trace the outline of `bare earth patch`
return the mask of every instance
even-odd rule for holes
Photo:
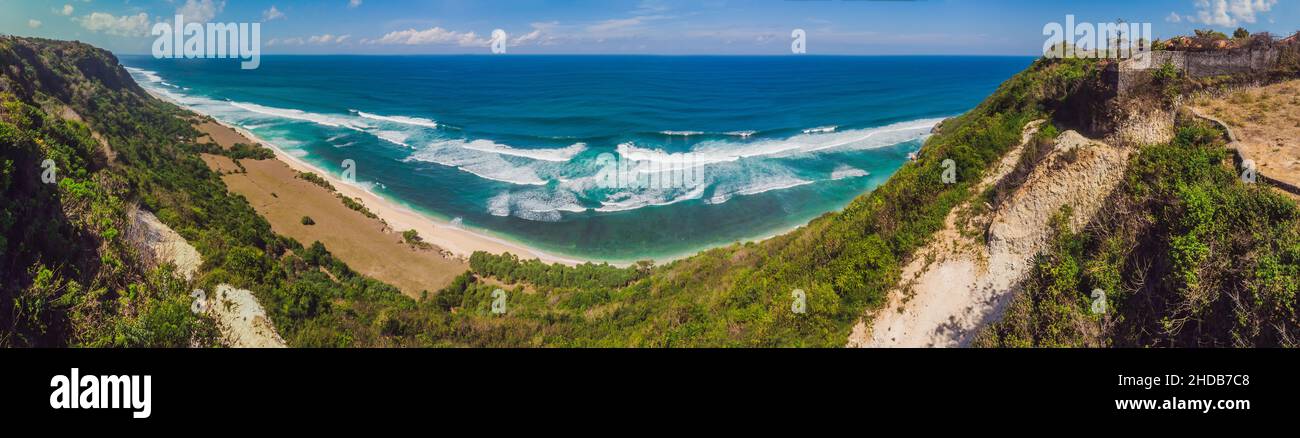
[[[229,285],[221,284],[217,288],[213,296],[209,297],[208,312],[216,320],[225,345],[236,348],[282,348],[286,346],[285,342],[278,334],[262,307],[251,292],[246,290],[236,289]]]
[[[1129,151],[1085,138],[1072,130],[1059,135],[1056,145],[1005,202],[984,217],[963,221],[959,217],[970,205],[958,206],[948,215],[945,228],[905,266],[900,284],[890,294],[889,302],[871,321],[864,320],[855,327],[849,339],[849,347],[948,347],[969,345],[981,327],[998,317],[1015,292],[1015,287],[1030,269],[1033,257],[1045,247],[1050,236],[1049,220],[1065,204],[1074,208],[1072,228],[1081,228],[1099,210],[1104,199],[1120,182],[1127,163]],[[1039,125],[1035,123],[1026,127],[1022,144],[1007,154],[993,171],[976,188],[977,193],[1005,178],[1014,168],[1025,146]],[[987,225],[987,241],[982,237],[985,233],[961,232],[970,223]]]
[[[280,160],[238,160],[246,171],[240,171],[229,158],[204,153],[202,157],[211,169],[222,173],[222,178],[231,192],[245,197],[258,213],[269,221],[274,232],[293,238],[307,246],[319,240],[334,255],[358,272],[395,286],[409,296],[419,299],[423,290],[433,293],[450,284],[456,276],[468,270],[468,264],[458,258],[445,257],[438,248],[426,249],[414,248],[404,242],[399,230],[392,230],[382,221],[368,217],[345,206],[333,192],[298,177],[299,172]],[[228,148],[235,143],[255,144],[237,131],[222,125],[208,122],[199,128],[216,140],[221,147]],[[303,216],[312,218],[314,225],[303,224]]]
[[[167,263],[173,263],[177,268],[177,273],[187,280],[192,280],[202,262],[201,256],[198,251],[176,232],[161,222],[151,213],[142,209],[136,208],[131,212],[132,224],[127,232],[128,240],[134,243],[143,258],[146,265],[151,268]]]
[[[1261,87],[1242,88],[1221,98],[1198,98],[1191,106],[1196,112],[1216,118],[1229,126],[1237,137],[1237,146],[1246,157],[1255,161],[1261,174],[1300,187],[1300,79]]]

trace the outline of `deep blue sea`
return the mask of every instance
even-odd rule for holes
[[[377,194],[437,218],[564,256],[621,262],[679,256],[710,247],[778,234],[845,206],[853,198],[883,183],[921,144],[937,121],[969,110],[1033,59],[1016,57],[911,57],[415,56],[266,56],[259,69],[246,71],[230,60],[179,60],[121,56],[139,84],[195,110],[246,129],[283,150],[337,176],[345,159],[353,161],[357,183]],[[650,178],[649,174],[685,170],[689,184],[667,177],[608,183],[609,160],[631,165],[618,174]]]

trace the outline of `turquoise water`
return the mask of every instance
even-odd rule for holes
[[[241,127],[320,168],[341,176],[345,159],[352,161],[357,183],[378,194],[428,214],[560,255],[617,262],[674,257],[733,242],[769,236],[802,225],[884,182],[917,149],[936,122],[972,108],[1010,76],[1026,67],[1033,58],[1001,57],[669,57],[647,56],[269,56],[258,70],[244,71],[226,60],[175,60],[125,56],[121,59],[141,85],[197,111]]]

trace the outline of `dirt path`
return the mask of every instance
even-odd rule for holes
[[[873,319],[860,321],[850,336],[848,347],[949,347],[969,345],[980,328],[997,317],[1013,294],[1015,286],[1031,267],[1032,258],[1045,247],[1050,236],[1049,221],[1062,205],[1071,205],[1075,211],[1071,225],[1078,230],[1100,208],[1103,200],[1120,182],[1127,163],[1128,151],[1087,139],[1072,131],[1060,135],[1056,145],[1028,176],[995,211],[964,220],[962,214],[973,210],[969,204],[954,208],[947,218],[945,228],[905,266],[900,284],[890,293],[889,302]],[[1027,143],[1042,122],[1034,122],[1026,127],[1021,144],[1008,153],[974,190],[979,193],[1006,177],[1014,170]],[[976,224],[977,233],[964,224]]]

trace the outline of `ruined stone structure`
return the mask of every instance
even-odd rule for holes
[[[1193,52],[1173,51],[1156,51],[1145,53],[1112,65],[1107,72],[1107,78],[1115,87],[1115,92],[1122,96],[1135,87],[1144,86],[1151,70],[1156,70],[1167,64],[1173,65],[1178,72],[1189,78],[1201,78],[1230,75],[1251,74],[1265,72],[1274,66],[1279,59],[1281,52],[1280,48],[1272,47],[1264,49],[1239,49],[1216,51]]]

